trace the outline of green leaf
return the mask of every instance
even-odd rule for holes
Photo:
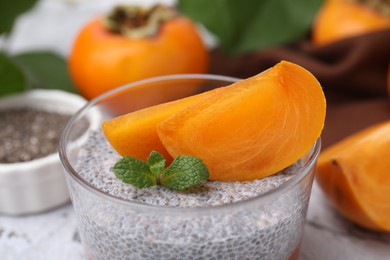
[[[203,24],[208,30],[216,35],[220,42],[221,48],[227,52],[236,53],[250,52],[259,50],[273,46],[288,43],[294,41],[304,36],[309,32],[314,18],[324,0],[246,0],[245,2],[234,0],[178,0],[178,6],[182,13],[192,19]]]
[[[150,170],[157,178],[164,170],[166,161],[163,155],[162,155],[156,151],[152,151],[149,157],[147,162],[150,168]]]
[[[27,81],[21,69],[10,59],[4,54],[0,52],[0,96],[18,92],[25,90],[27,83]]]
[[[207,180],[209,174],[206,165],[198,158],[191,156],[177,156],[174,160],[170,166],[164,171],[160,177],[160,182],[166,187],[177,190],[183,190],[187,188],[192,186],[197,185]]]
[[[34,6],[37,1],[38,0],[19,0],[13,1],[7,0],[4,0],[0,1],[0,35],[5,33],[7,34],[12,30],[14,23],[16,19],[20,14],[25,12]]]
[[[157,184],[157,178],[150,170],[148,163],[128,156],[125,156],[114,165],[113,170],[116,176],[124,182],[133,185],[138,188],[145,188],[153,186]]]
[[[58,89],[74,93],[77,92],[70,78],[66,63],[64,59],[58,55],[54,53],[50,52],[31,52],[18,55],[13,57],[16,62],[23,68],[28,78],[30,86],[33,88]]]

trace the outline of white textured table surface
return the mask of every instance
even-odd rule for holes
[[[390,234],[381,233],[368,231],[353,224],[339,215],[329,204],[323,193],[315,183],[313,187],[309,208],[307,222],[305,228],[305,233],[302,246],[300,259],[305,260],[359,260],[390,260]]]
[[[367,231],[352,224],[339,216],[328,204],[318,186],[314,185],[308,214],[308,218],[299,260],[385,260],[390,259],[390,235]],[[60,208],[39,215],[24,217],[12,217],[0,216],[0,259],[6,260],[43,259],[74,260],[85,259],[78,233],[73,212],[71,205],[67,205]]]
[[[320,190],[314,185],[301,252],[300,260],[385,260],[390,259],[390,234],[383,234],[366,231],[341,218],[328,204]],[[79,238],[71,205],[70,204],[43,214],[25,217],[12,217],[0,216],[0,260],[6,260],[41,259],[76,260],[85,258]],[[21,17],[14,32],[6,45],[9,52],[17,53],[33,49],[52,49],[64,55],[68,53],[76,32],[90,17],[119,1],[109,0],[42,0],[33,11]],[[133,1],[134,2],[152,3],[156,1],[151,0]],[[159,2],[171,3],[175,1],[167,0]]]

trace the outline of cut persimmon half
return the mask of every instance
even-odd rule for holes
[[[183,155],[191,155],[200,158],[208,167],[211,180],[230,181],[247,181],[266,177],[286,168],[308,152],[320,135],[324,125],[326,106],[325,98],[320,84],[309,71],[293,63],[282,61],[273,67],[253,77],[239,81],[218,91],[214,92],[178,111],[169,117],[157,124],[157,132],[162,143],[172,157]]]

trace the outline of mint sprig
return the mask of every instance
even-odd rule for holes
[[[145,162],[141,160],[131,157],[125,156],[115,164],[113,170],[116,176],[124,182],[132,184],[139,188],[146,188],[157,184],[157,179],[155,175],[151,171],[149,165]]]
[[[202,183],[206,181],[209,176],[208,169],[201,159],[191,156],[179,156],[175,158],[169,167],[165,168],[166,161],[163,155],[153,150],[146,162],[129,156],[125,156],[116,163],[113,168],[113,171],[116,176],[124,182],[132,185],[138,188],[147,188],[158,184],[174,190],[183,190]]]
[[[165,160],[164,156],[156,151],[152,151],[147,161],[147,163],[149,167],[151,172],[158,178],[163,171],[164,171],[165,167],[166,160]]]
[[[162,185],[171,189],[179,190],[183,190],[197,184],[199,184],[206,180],[209,176],[209,174],[206,165],[198,158],[191,156],[180,156],[175,158],[171,165],[163,172],[160,177],[160,181]]]

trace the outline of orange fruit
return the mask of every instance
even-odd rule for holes
[[[355,36],[375,30],[385,28],[390,26],[390,17],[384,15],[379,12],[372,9],[367,4],[357,3],[357,1],[343,0],[326,0],[320,9],[314,22],[312,32],[313,42],[319,45],[329,43],[349,37]]]
[[[253,77],[239,81],[216,92],[211,93],[202,99],[177,112],[157,125],[157,131],[163,145],[173,157],[181,155],[191,155],[200,158],[208,167],[211,180],[232,181],[246,181],[262,178],[273,174],[294,163],[309,150],[320,135],[324,124],[326,105],[324,94],[319,83],[313,75],[303,68],[290,62],[282,61],[273,67]]]
[[[156,125],[178,111],[203,98],[209,94],[209,92],[205,92],[200,94],[162,104],[149,107],[108,120],[103,122],[102,129],[107,139],[116,151],[123,156],[131,156],[143,160],[147,160],[151,151],[154,150],[164,155],[168,164],[173,159],[162,144],[157,134]],[[210,91],[216,91],[216,89]]]
[[[239,81],[231,85],[186,98],[136,111],[103,123],[103,130],[106,138],[120,154],[133,156],[145,160],[152,150],[157,150],[169,158],[181,155],[193,155],[203,160],[209,170],[211,180],[234,181],[245,181],[265,177],[275,173],[294,163],[309,150],[320,135],[324,124],[326,105],[325,99],[321,86],[312,74],[303,68],[290,62],[283,61],[268,70],[253,77]]]
[[[390,121],[372,126],[344,139],[328,148],[321,153],[318,160],[317,172],[317,181],[328,198],[338,211],[348,219],[357,224],[372,230],[383,231],[390,231],[390,175],[389,175],[390,163]]]
[[[77,88],[85,98],[91,99],[109,90],[123,85],[132,82],[151,77],[173,74],[198,73],[206,73],[208,69],[209,56],[208,51],[199,34],[196,27],[191,21],[180,15],[176,15],[169,19],[165,19],[166,9],[162,9],[162,13],[156,13],[160,8],[152,8],[153,14],[142,17],[147,11],[140,10],[137,17],[131,16],[121,24],[115,25],[125,27],[122,32],[113,32],[107,25],[105,16],[95,18],[84,26],[76,37],[69,56],[69,65],[70,74]],[[127,34],[139,28],[134,24],[132,29],[127,28],[126,25],[140,20],[149,22],[149,28],[155,29],[151,34],[147,34],[143,31],[134,36]],[[160,15],[163,20],[155,27],[153,22],[156,15]]]

